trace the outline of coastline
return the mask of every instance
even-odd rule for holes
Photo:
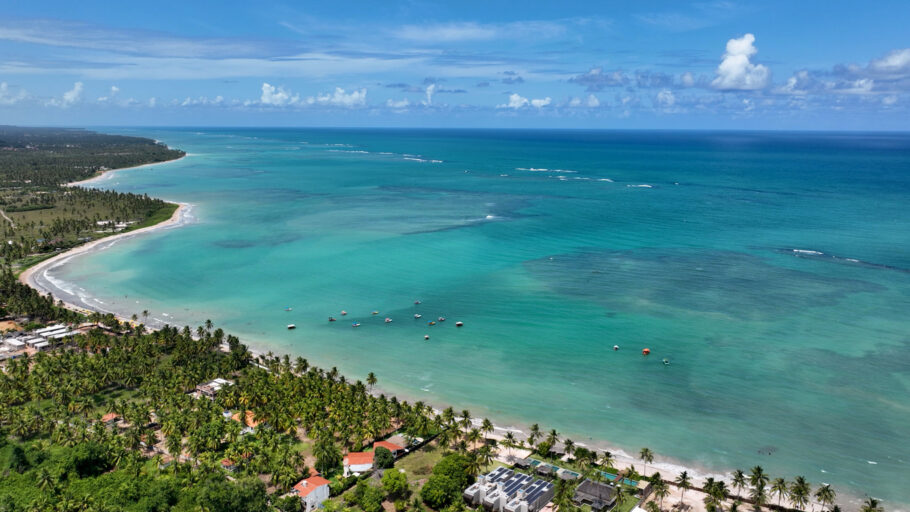
[[[192,207],[187,204],[181,204],[170,219],[155,225],[128,232],[113,235],[82,245],[38,263],[27,269],[20,276],[19,280],[43,293],[54,293],[54,298],[60,298],[60,290],[48,282],[41,283],[40,279],[47,271],[64,264],[72,257],[104,249],[122,239],[135,235],[156,230],[180,226],[188,222],[186,218],[189,214]],[[707,477],[730,479],[730,472],[721,472],[704,468],[690,462],[680,462],[670,457],[658,455],[659,460],[648,464],[649,471],[659,470],[665,480],[673,480],[681,471],[687,471],[698,485]],[[612,445],[608,440],[586,438],[580,435],[569,435],[574,439],[584,439],[584,442],[576,442],[577,445],[612,451],[616,460],[616,469],[622,469],[632,464],[641,471],[643,463],[627,452]],[[116,172],[172,162],[183,159],[188,154],[177,159],[164,162],[158,162],[125,168],[109,170],[83,181],[67,184],[67,186],[78,186],[85,183],[111,180]],[[519,438],[526,438],[527,426],[519,423],[514,427],[497,427],[494,434],[501,435],[511,430]],[[104,310],[101,306],[86,304],[79,305],[73,301],[63,300],[67,307],[82,312],[89,311],[114,312]],[[259,350],[250,347],[254,355],[262,355],[269,347],[269,342],[262,340],[250,340]],[[389,394],[410,400],[420,399],[416,394],[398,391]],[[840,496],[838,501],[854,503],[856,497],[845,493]],[[320,366],[327,367],[332,363],[321,364],[317,361],[312,361]],[[121,320],[129,322],[128,319],[118,316]],[[694,502],[695,506],[700,507],[699,502]]]

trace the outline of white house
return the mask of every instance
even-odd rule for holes
[[[321,506],[324,501],[328,499],[330,494],[329,481],[317,474],[297,483],[293,488],[292,493],[297,495],[304,504],[305,512],[309,512]]]
[[[363,473],[372,470],[374,461],[374,452],[353,452],[347,454],[343,459],[343,463],[344,475],[347,476],[354,473]]]

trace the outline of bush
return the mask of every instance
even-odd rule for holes
[[[391,451],[383,447],[377,447],[374,452],[374,461],[377,468],[386,469],[393,467],[394,463],[394,457]]]
[[[462,490],[455,480],[445,475],[439,474],[434,474],[429,478],[427,482],[421,490],[421,497],[427,505],[436,510],[440,510],[457,500],[460,497]]]
[[[383,489],[391,500],[398,500],[406,497],[409,489],[407,479],[404,473],[394,469],[391,469],[384,472],[381,480]]]
[[[456,485],[462,489],[466,488],[474,481],[474,477],[468,473],[468,468],[470,463],[468,458],[464,455],[453,453],[442,458],[433,469],[433,475],[443,475],[448,477],[454,481]]]

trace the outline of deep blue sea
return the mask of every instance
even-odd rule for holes
[[[100,307],[128,314],[145,310],[157,321],[196,325],[208,318],[257,348],[303,356],[321,367],[335,366],[354,379],[375,371],[382,389],[438,405],[448,404],[517,428],[535,422],[587,445],[610,445],[634,454],[645,445],[669,460],[718,471],[762,465],[773,477],[803,475],[812,483],[829,482],[844,495],[874,494],[893,510],[896,503],[910,503],[910,135],[813,133],[274,129],[155,129],[108,130],[156,138],[191,154],[182,161],[110,174],[91,185],[192,203],[195,223],[126,241],[53,270],[52,276]]]

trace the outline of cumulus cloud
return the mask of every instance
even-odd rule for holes
[[[351,108],[362,106],[366,104],[366,96],[367,90],[363,88],[359,90],[354,90],[348,93],[342,88],[336,87],[332,94],[323,94],[307,98],[306,102],[311,105],[316,104],[330,106],[337,106]]]
[[[429,106],[432,105],[432,97],[435,91],[436,87],[436,83],[432,83],[427,86],[425,92],[426,96],[425,105]]]
[[[871,61],[869,67],[873,70],[888,75],[899,75],[903,76],[910,73],[910,48],[892,50],[889,54],[882,58]]]
[[[569,100],[568,105],[570,107],[576,108],[584,106],[591,108],[595,108],[600,106],[600,102],[598,98],[592,94],[591,94],[585,99],[577,97],[573,97]]]
[[[207,106],[219,106],[223,105],[225,101],[223,97],[219,95],[214,98],[209,98],[205,96],[200,96],[195,98],[187,97],[181,102],[178,103],[179,106],[184,107]]]
[[[25,99],[26,99],[27,95],[23,89],[18,89],[15,93],[6,82],[0,82],[0,105],[10,106],[20,102]]]
[[[755,36],[749,32],[740,38],[731,39],[727,42],[726,51],[716,71],[716,77],[711,83],[712,87],[721,90],[753,90],[765,88],[769,84],[771,74],[769,68],[760,64],[751,63],[751,57],[757,53],[757,49],[754,45]]]
[[[694,75],[690,72],[684,72],[680,77],[680,82],[683,87],[693,87],[695,84],[695,79]]]
[[[264,81],[261,88],[260,104],[274,106],[285,106],[300,104],[300,96],[280,86],[276,87]]]
[[[596,67],[583,74],[578,75],[569,79],[569,82],[584,86],[588,92],[598,92],[608,87],[623,86],[628,84],[630,80],[622,71],[605,72],[602,68]]]
[[[80,80],[74,83],[73,88],[63,93],[62,98],[59,99],[55,98],[50,99],[47,103],[48,106],[54,106],[64,108],[71,106],[81,101],[84,88],[83,84]]]
[[[410,104],[409,100],[407,99],[398,100],[398,101],[389,98],[386,102],[386,106],[390,108],[396,109],[400,109],[407,108]]]
[[[509,97],[509,102],[506,104],[501,104],[495,107],[500,109],[509,108],[516,110],[526,107],[530,105],[539,109],[548,105],[553,101],[550,97],[529,100],[528,98],[523,97],[516,93],[512,93]]]
[[[111,101],[116,97],[120,90],[117,86],[111,86],[110,91],[108,95],[99,97],[97,101],[102,103],[106,102]]]
[[[659,92],[656,97],[657,102],[660,106],[665,107],[672,107],[676,102],[676,98],[672,91],[665,89]]]

